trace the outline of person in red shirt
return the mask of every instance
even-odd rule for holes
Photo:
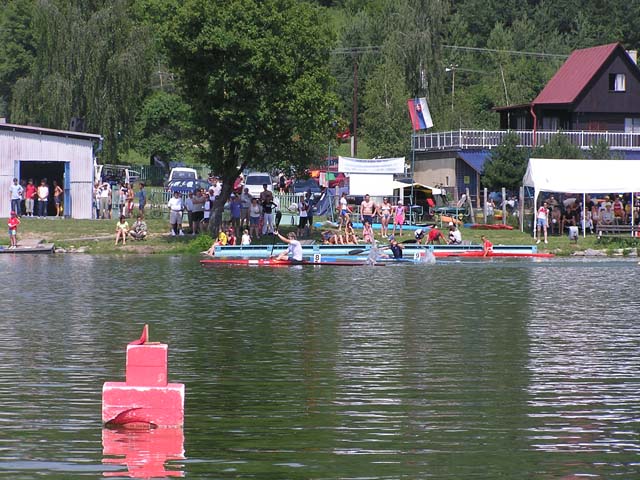
[[[493,250],[493,245],[484,235],[482,236],[481,236],[483,251],[483,256],[488,256]]]
[[[33,217],[34,201],[36,194],[37,190],[34,184],[32,179],[29,179],[27,184],[25,188],[25,207],[26,215]]]
[[[11,215],[8,220],[8,224],[10,241],[10,249],[15,249],[17,246],[17,228],[20,223],[20,219],[17,217],[17,213],[15,211],[11,211]]]
[[[443,242],[444,244],[448,243],[441,231],[438,229],[437,225],[433,225],[429,231],[427,239],[427,244],[433,244],[437,242],[439,244]]]

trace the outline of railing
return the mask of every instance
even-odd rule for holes
[[[518,147],[534,147],[534,132],[530,130],[459,130],[453,131],[414,135],[413,142],[415,151],[425,151],[459,149],[489,149],[499,146],[508,134],[516,134],[519,139]],[[548,143],[556,135],[567,136],[571,143],[582,149],[588,149],[602,141],[606,141],[610,149],[619,150],[640,150],[640,133],[579,131],[535,131],[535,145],[540,146]]]

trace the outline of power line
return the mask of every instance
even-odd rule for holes
[[[502,53],[513,55],[533,56],[538,57],[568,58],[568,55],[562,54],[558,54],[539,52],[516,51],[514,50],[503,50],[486,48],[476,47],[472,47],[453,45],[449,45],[443,44],[442,47],[456,50],[477,51],[481,52]]]
[[[512,55],[518,55],[540,57],[563,58],[568,58],[569,55],[565,54],[559,54],[540,52],[535,52],[511,50],[504,50],[479,47],[474,47],[443,44],[442,47],[449,49],[493,53],[502,53]],[[333,49],[330,53],[339,55],[344,54],[351,54],[373,52],[380,52],[383,46],[370,45],[372,46],[352,47],[344,47]]]

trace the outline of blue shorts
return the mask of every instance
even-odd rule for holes
[[[537,221],[537,226],[542,228],[543,227],[547,227],[547,222],[546,218],[538,218]]]
[[[14,236],[17,235],[17,230],[15,229],[9,229],[8,232],[10,236]]]
[[[363,224],[368,221],[371,226],[373,223],[373,216],[371,215],[362,215],[362,222]]]
[[[250,216],[249,218],[250,222],[250,225],[255,225],[255,226],[259,225],[260,217],[254,217]]]

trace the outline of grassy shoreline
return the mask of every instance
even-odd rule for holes
[[[212,238],[207,234],[195,236],[188,235],[175,237],[169,235],[169,225],[165,219],[146,219],[150,235],[146,241],[128,241],[126,246],[114,246],[114,237],[116,220],[77,220],[51,217],[44,219],[23,217],[18,232],[18,242],[25,239],[37,239],[52,243],[57,247],[69,251],[80,250],[87,253],[122,253],[171,254],[197,254],[211,245]],[[579,251],[590,249],[603,251],[610,255],[622,248],[622,255],[634,254],[637,248],[635,239],[606,243],[599,242],[595,235],[589,235],[585,238],[580,237],[577,245],[571,243],[566,236],[550,236],[548,244],[538,244],[539,251],[553,253],[560,256],[567,256]],[[515,230],[480,230],[461,228],[462,238],[474,244],[480,244],[480,236],[484,234],[496,245],[531,245],[536,243],[529,234]],[[399,241],[413,240],[413,231],[404,230],[402,236],[396,235]],[[315,229],[311,238],[320,244],[320,229]],[[273,241],[271,236],[260,239],[257,243],[270,245]],[[287,233],[295,228],[289,225],[281,225],[280,230]],[[8,235],[0,240],[1,245],[9,245]],[[378,230],[375,237],[383,243],[387,241],[379,236]],[[135,220],[129,219],[130,225]]]

